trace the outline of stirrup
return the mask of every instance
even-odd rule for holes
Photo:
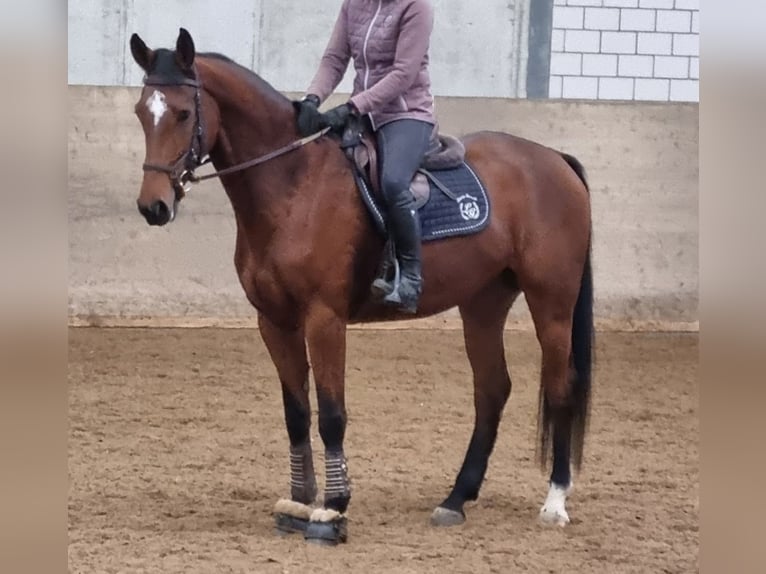
[[[383,303],[388,305],[397,307],[401,311],[408,314],[416,314],[419,300],[419,294],[415,295],[414,300],[410,301],[404,301],[400,293],[401,281],[398,281],[392,293],[383,298]]]
[[[395,252],[395,247],[392,240],[388,239],[384,248],[383,255],[377,276],[371,286],[371,293],[374,300],[380,302],[395,290],[400,280],[400,273],[399,264]],[[389,277],[393,269],[393,276]]]
[[[389,306],[398,307],[403,313],[414,314],[417,312],[417,308],[419,297],[419,293],[415,296],[414,301],[410,301],[406,302],[402,300],[400,289],[402,282],[401,266],[397,257],[394,242],[389,240],[386,245],[383,258],[378,275],[371,285],[370,291],[374,300]]]
[[[401,279],[399,262],[394,257],[393,264],[388,260],[385,261],[380,274],[373,282],[371,288],[372,295],[376,300],[385,302],[393,293],[398,293],[398,289]],[[393,276],[390,280],[385,277],[389,274],[389,267],[393,267],[394,272]]]
[[[400,267],[397,259],[395,260],[394,267],[394,276],[392,280],[387,280],[383,277],[376,278],[371,287],[372,295],[380,302],[386,305],[397,307],[402,311],[409,314],[415,314],[417,311],[417,301],[408,303],[403,302],[400,294],[401,278]]]
[[[396,307],[401,311],[408,314],[416,314],[419,300],[419,292],[409,299],[405,301],[402,296],[401,290],[402,284],[402,278],[398,270],[399,267],[397,263],[397,271],[391,292],[385,295],[382,299],[382,303],[386,305]],[[389,283],[383,283],[388,287]]]

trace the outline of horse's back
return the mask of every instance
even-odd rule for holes
[[[517,192],[528,198],[529,194],[547,197],[551,195],[562,196],[562,201],[589,202],[588,189],[585,177],[585,169],[577,158],[534,141],[508,133],[495,131],[480,131],[467,134],[461,138],[466,150],[466,161],[477,168],[493,196]]]

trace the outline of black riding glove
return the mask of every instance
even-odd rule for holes
[[[309,94],[302,100],[292,102],[297,114],[297,128],[300,135],[304,137],[308,136],[320,131],[324,127],[322,123],[322,114],[318,111],[319,103],[319,98],[315,95]]]
[[[322,127],[328,127],[332,130],[340,133],[345,128],[349,118],[353,114],[355,114],[355,109],[350,104],[346,103],[336,107],[321,115]]]

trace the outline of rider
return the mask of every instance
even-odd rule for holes
[[[380,167],[380,182],[387,205],[388,219],[400,267],[401,281],[397,297],[376,283],[373,288],[390,303],[397,304],[406,312],[415,313],[422,288],[420,251],[421,245],[419,219],[414,207],[414,199],[409,189],[410,183],[425,154],[436,140],[437,130],[428,66],[430,37],[433,26],[433,8],[430,0],[344,0],[331,37],[316,74],[302,100],[296,103],[298,128],[302,135],[314,133],[326,127],[341,131],[350,115],[367,116],[376,135]],[[332,93],[341,81],[352,57],[356,74],[352,96],[347,102],[322,114],[318,110],[319,105]]]

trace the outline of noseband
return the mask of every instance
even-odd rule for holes
[[[189,188],[187,184],[195,179],[194,170],[210,161],[209,158],[203,160],[204,130],[201,109],[201,85],[198,79],[196,69],[194,69],[194,78],[164,78],[152,75],[145,77],[143,83],[149,86],[189,86],[195,88],[195,123],[190,144],[187,150],[181,154],[175,162],[169,165],[164,165],[149,163],[143,163],[143,171],[153,171],[167,174],[170,179],[178,200],[184,197]]]
[[[257,158],[202,176],[198,176],[193,172],[198,168],[210,162],[210,157],[203,156],[204,138],[204,129],[201,102],[202,86],[194,67],[194,78],[165,78],[154,75],[146,76],[143,81],[144,85],[158,86],[189,86],[195,88],[195,124],[190,144],[187,150],[181,154],[175,162],[169,165],[164,165],[149,163],[143,163],[143,170],[168,174],[178,201],[189,191],[189,184],[194,183],[243,170],[261,164],[299,148],[321,137],[331,130],[327,127],[316,133],[293,142]]]

